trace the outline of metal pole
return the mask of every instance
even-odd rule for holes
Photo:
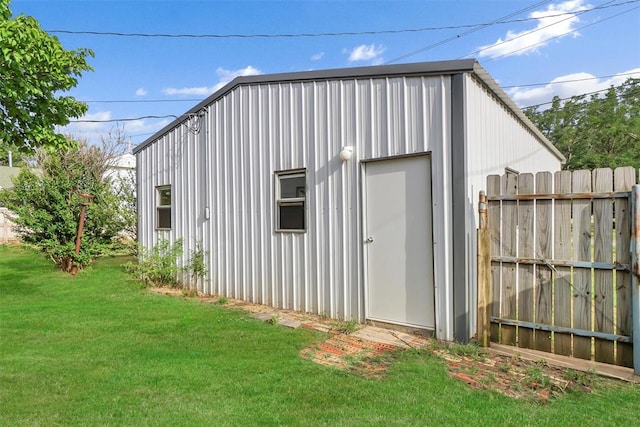
[[[640,185],[634,185],[632,189],[631,200],[631,212],[632,216],[631,221],[632,226],[631,247],[631,255],[632,273],[631,277],[632,295],[631,301],[632,307],[632,331],[633,355],[634,375],[640,375],[640,274]]]
[[[81,238],[83,231],[86,214],[87,207],[90,202],[94,197],[93,195],[86,193],[82,193],[78,194],[83,198],[83,201],[79,220],[76,239],[75,248],[75,254],[78,255],[80,251],[81,242]],[[78,266],[74,264],[71,268],[71,274],[73,275],[77,274]]]
[[[79,221],[76,240],[75,249],[75,254],[78,255],[80,251],[81,240],[81,236],[82,236],[85,219],[87,204],[83,202],[82,206]]]

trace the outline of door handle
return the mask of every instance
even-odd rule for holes
[[[365,242],[366,243],[372,243],[374,241],[373,236],[372,238],[371,236],[367,238]]]

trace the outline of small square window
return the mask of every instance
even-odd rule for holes
[[[277,174],[276,190],[277,222],[276,227],[277,231],[304,231],[306,228],[305,214],[306,194],[306,171],[291,171]]]
[[[159,229],[171,229],[171,186],[164,186],[162,187],[157,187],[156,191],[157,203],[156,228]]]

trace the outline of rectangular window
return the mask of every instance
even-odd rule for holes
[[[277,210],[276,227],[277,231],[304,231],[306,228],[305,214],[306,192],[306,171],[295,171],[281,172],[276,174],[276,200]]]
[[[171,186],[164,186],[162,187],[157,187],[156,190],[157,205],[156,226],[157,229],[171,229]]]

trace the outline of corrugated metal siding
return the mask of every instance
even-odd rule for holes
[[[471,316],[472,331],[475,331],[476,313],[476,240],[478,192],[486,189],[486,176],[490,174],[504,174],[505,166],[521,172],[554,171],[561,170],[561,160],[550,150],[508,110],[483,85],[470,75],[466,75],[466,111],[467,131],[468,209],[467,216],[467,249],[469,266],[467,264],[468,305]]]
[[[219,294],[283,308],[328,315],[335,318],[364,319],[364,299],[360,160],[433,151],[433,183],[448,184],[447,167],[438,163],[447,158],[449,115],[448,104],[449,78],[436,77],[383,78],[269,83],[238,86],[206,108],[198,134],[194,134],[184,125],[177,127],[138,153],[140,207],[140,242],[147,247],[156,244],[158,236],[153,224],[155,213],[155,186],[173,184],[174,227],[170,234],[172,239],[184,237],[186,254],[200,240],[208,251],[209,277],[202,290],[211,294]],[[305,168],[307,172],[307,231],[303,233],[275,233],[274,171]],[[433,194],[434,218],[446,221],[445,195],[438,192]],[[446,277],[449,262],[445,250],[436,261],[436,277]],[[343,163],[339,158],[341,146],[354,146],[354,159]],[[434,241],[441,245],[446,238],[443,223],[434,229]],[[205,221],[204,210],[208,205],[211,219]]]

